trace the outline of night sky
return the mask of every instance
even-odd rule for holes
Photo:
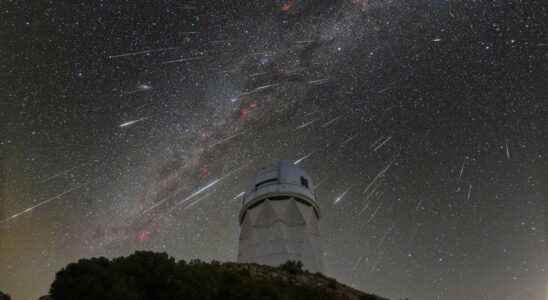
[[[56,271],[79,258],[98,256],[116,257],[142,249],[167,252],[178,259],[236,261],[239,227],[237,217],[245,184],[261,166],[285,159],[307,169],[317,185],[327,275],[355,288],[390,298],[431,299],[543,299],[547,296],[548,158],[547,6],[545,1],[457,1],[426,0],[408,1],[342,0],[166,1],[129,1],[0,1],[0,289],[18,299],[35,299],[46,293]]]

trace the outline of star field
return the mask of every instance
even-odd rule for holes
[[[142,249],[164,251],[179,259],[235,261],[239,229],[237,217],[245,184],[260,167],[283,159],[305,168],[314,179],[320,206],[327,275],[358,289],[390,298],[431,299],[544,299],[547,295],[548,143],[546,5],[540,1],[441,1],[321,0],[207,1],[162,1],[4,2],[0,2],[0,289],[18,299],[36,299],[46,293],[56,271],[79,258],[95,256],[117,257]]]

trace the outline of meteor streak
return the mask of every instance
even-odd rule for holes
[[[208,184],[176,204],[175,206],[177,206],[193,198],[203,192],[214,186],[222,180],[236,172],[246,166],[252,162],[249,162],[235,169],[223,176],[213,181]],[[171,197],[165,197],[154,204],[150,207],[139,213],[138,215],[141,215],[157,207],[163,203],[165,203]]]
[[[421,199],[416,207],[415,212],[417,212],[421,205],[424,199],[425,198],[421,198]]]
[[[269,84],[271,85],[266,85],[258,87],[254,89],[240,94],[239,96],[241,96],[255,93],[268,88],[274,87],[280,84]]]
[[[299,164],[304,160],[308,158],[310,156],[316,152],[317,151],[314,151],[300,158],[293,162],[294,165],[298,165]]]
[[[507,159],[510,160],[510,155],[507,141],[505,141],[506,151]]]
[[[369,223],[375,216],[381,207],[383,203],[383,201],[381,201],[381,202],[377,208],[373,213],[368,220]]]
[[[309,80],[308,84],[322,84],[327,82],[331,79],[329,78],[324,78],[326,79],[322,79],[310,81]]]
[[[118,126],[121,127],[126,127],[134,124],[138,122],[140,122],[148,118],[145,118],[147,117],[136,120],[130,121],[123,123],[120,125]]]
[[[222,177],[211,182],[204,187],[200,188],[200,189],[189,196],[175,205],[175,207],[176,207],[198,195],[208,189],[212,187],[222,180],[226,175]],[[141,212],[139,215],[143,214],[157,207],[168,200],[171,197],[166,197],[161,200],[157,202],[147,209]]]
[[[378,245],[378,247],[381,247],[384,242],[385,239],[390,231],[391,231],[392,227],[390,227],[385,233],[381,239]]]
[[[377,143],[381,141],[382,137],[382,135],[380,138],[370,145],[370,149],[371,148],[377,144]]]
[[[208,193],[207,193],[190,204],[182,209],[183,211],[189,208],[190,208],[195,205],[199,202],[207,197],[212,193],[210,192]],[[175,209],[176,208],[181,204],[184,202],[180,202],[180,203],[174,206],[171,210]]]
[[[376,269],[377,265],[381,258],[382,257],[378,256],[372,268],[370,269],[369,276],[373,275],[372,274]]]
[[[231,199],[231,202],[245,195],[245,191],[242,192],[238,194],[234,197]]]
[[[188,32],[184,32],[176,33],[180,35],[194,34],[198,34],[201,32],[195,31],[190,31]]]
[[[213,144],[210,146],[213,146],[223,143],[232,139],[236,137],[245,133],[247,131],[245,130],[240,132],[239,132],[232,135]]]
[[[324,128],[337,121],[342,117],[338,117],[336,118],[335,118],[320,126],[323,128]]]
[[[366,202],[366,203],[363,208],[362,208],[358,214],[359,217],[368,207],[371,202],[372,201],[368,201],[371,197],[371,196],[375,194],[376,190],[381,186],[381,183],[378,183],[368,195],[365,199],[364,202]],[[376,194],[378,199],[381,195],[382,197],[382,191],[379,195],[379,193]]]
[[[60,176],[77,168],[78,167],[75,167],[68,169],[54,175],[38,182],[38,184],[41,184],[49,181]]]
[[[306,127],[314,123],[320,119],[318,118],[317,118],[313,120],[308,122],[301,125],[296,128],[298,130]]]
[[[329,177],[324,177],[323,179],[318,182],[314,187],[313,185],[313,189],[317,189],[321,184],[322,183]]]
[[[0,221],[0,225],[5,223],[18,217],[22,215],[30,212],[36,208],[37,208],[50,202],[61,197],[62,196],[79,188],[92,182],[90,181],[81,184],[69,189],[39,203],[24,210],[5,219]]]
[[[354,139],[358,134],[356,134],[352,136],[345,140],[341,145],[341,147],[343,146]]]
[[[393,164],[395,160],[394,160],[388,164],[385,168],[381,170],[378,174],[373,180],[366,188],[363,193],[365,193],[379,178],[385,174],[392,165]]]
[[[176,207],[188,201],[206,190],[214,186],[218,183],[224,178],[229,175],[226,175],[222,177],[213,181],[200,189],[181,201],[174,206]]]
[[[363,257],[363,253],[358,259],[351,270],[350,274],[354,274],[353,273],[359,264]]]
[[[192,57],[190,58],[183,58],[175,60],[167,61],[161,63],[161,64],[165,64],[176,63],[189,61],[201,59],[203,57]]]
[[[460,172],[459,177],[460,179],[462,176],[465,165],[467,157],[464,157]]]
[[[135,52],[125,53],[124,54],[112,55],[108,57],[109,59],[122,57],[129,56],[133,56],[142,54],[146,54],[150,53],[167,51],[172,50],[179,49],[183,47],[170,47],[168,48],[157,49],[151,50],[147,50]]]
[[[392,138],[392,136],[390,136],[385,140],[378,146],[372,151],[375,152],[380,148]]]
[[[334,204],[335,204],[342,200],[343,198],[349,191],[352,187],[353,186],[351,186],[335,199]]]

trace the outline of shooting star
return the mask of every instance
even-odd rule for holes
[[[133,90],[128,92],[122,93],[125,94],[131,94],[141,92],[148,91],[152,89],[152,86],[145,84],[140,84],[136,90]]]
[[[394,162],[396,160],[392,160],[385,168],[383,168],[373,180],[366,188],[363,192],[364,193],[368,191],[374,183],[388,171]]]
[[[376,267],[381,258],[382,257],[378,256],[374,264],[369,273],[369,276],[373,275],[372,274],[376,269]]]
[[[322,128],[325,128],[331,124],[339,120],[342,117],[338,116],[340,117],[337,117],[321,125]]]
[[[506,151],[507,159],[510,160],[510,155],[507,141],[505,141]]]
[[[193,193],[192,194],[176,204],[175,207],[176,207],[184,203],[185,203],[193,198],[198,195],[205,191],[214,186],[218,183],[224,178],[229,175],[226,175],[222,177],[211,182],[197,191]]]
[[[421,199],[416,207],[415,212],[417,212],[419,208],[420,208],[422,203],[424,199],[425,198],[421,198]]]
[[[189,196],[176,204],[175,207],[176,207],[183,203],[191,199],[205,191],[214,186],[224,178],[225,177],[221,177],[221,178],[215,180],[211,182],[197,191],[193,193]],[[141,215],[157,207],[167,201],[171,197],[166,197],[157,202],[147,209],[138,214]]]
[[[351,186],[335,199],[334,204],[335,204],[342,200],[343,198],[349,191],[352,187],[353,186]]]
[[[242,68],[234,68],[236,69],[231,69],[219,71],[219,74],[224,74],[237,72],[243,70]]]
[[[242,192],[238,194],[234,197],[232,198],[230,202],[231,202],[240,198],[241,196],[242,198],[245,194],[245,191],[242,191]]]
[[[266,85],[258,87],[246,92],[244,92],[238,95],[239,96],[247,95],[259,92],[265,89],[266,89],[277,86],[280,84],[278,83],[276,84],[274,84]]]
[[[323,79],[316,80],[310,81],[309,80],[308,84],[322,84],[327,82],[331,79],[329,78],[325,78]]]
[[[309,157],[317,151],[314,151],[294,161],[293,164],[296,165],[300,164],[301,162]]]
[[[217,142],[213,143],[210,147],[213,146],[223,143],[232,139],[236,137],[245,133],[247,131],[245,130],[243,131],[241,131],[230,136]]]
[[[419,225],[418,224],[413,233],[414,234],[412,234],[409,242],[412,243],[418,231],[418,228],[420,227],[420,223]]]
[[[161,52],[178,49],[182,48],[183,47],[167,47],[169,48],[164,48],[151,50],[147,50],[135,52],[126,53],[122,54],[108,56],[109,59],[116,58],[124,57],[129,56],[133,56],[143,54],[145,54],[157,52]]]
[[[298,130],[306,127],[314,123],[320,119],[321,118],[317,118],[313,120],[312,120],[297,127],[296,130]]]
[[[463,172],[467,158],[466,155],[463,160],[463,161],[460,172],[459,179],[462,177]]]
[[[352,273],[354,272],[361,261],[364,255],[362,254],[357,260],[353,266],[351,270],[350,274],[354,274]]]
[[[471,183],[469,186],[467,200],[470,200],[472,185]]]
[[[379,145],[372,151],[375,152],[379,149],[385,144],[393,137],[391,136],[390,136],[386,139]]]
[[[54,196],[43,201],[24,210],[9,217],[5,219],[0,221],[0,225],[5,223],[18,217],[22,215],[30,212],[35,209],[61,197],[66,194],[78,189],[81,187],[90,183],[95,180],[93,180],[81,184],[71,188]]]
[[[378,247],[381,247],[388,234],[391,230],[392,228],[392,224],[387,231],[385,233],[381,239],[378,245]]]
[[[370,145],[370,148],[373,148],[377,143],[381,141],[383,137],[381,136],[380,138],[375,141],[375,142]]]
[[[175,60],[167,61],[160,63],[163,64],[169,64],[174,63],[185,62],[189,61],[198,60],[202,58],[203,57],[192,57],[190,58],[183,58]]]
[[[382,205],[384,201],[381,201],[381,202],[377,208],[370,217],[367,222],[368,222],[372,221],[375,216],[382,206]]]
[[[341,145],[341,147],[353,140],[358,134],[356,134],[352,136],[345,140]]]
[[[358,216],[360,216],[369,206],[369,204],[373,201],[368,201],[371,197],[371,196],[375,194],[375,192],[381,185],[380,183],[376,185],[376,186],[369,194],[365,199],[364,202],[366,203],[363,208],[359,211]],[[382,191],[381,193],[377,193],[377,199],[381,197],[382,195]]]
[[[147,119],[147,117],[142,118],[137,120],[130,121],[123,123],[120,125],[118,126],[121,127],[125,127],[135,124],[135,123],[143,121]]]
[[[211,182],[197,191],[192,194],[175,205],[176,206],[177,206],[188,201],[198,195],[207,190],[211,188],[221,181],[229,176],[233,175],[233,174],[249,164],[250,162],[248,163],[243,165],[235,169],[223,176]]]
[[[392,88],[392,86],[389,86],[384,89],[377,92],[379,94],[383,93],[388,90]]]
[[[187,32],[180,32],[176,34],[181,35],[195,34],[199,34],[201,32],[195,31],[189,31]]]
[[[183,211],[189,208],[190,208],[195,205],[202,200],[211,195],[211,192],[209,192],[207,193],[190,204],[182,209]],[[183,203],[181,201],[180,203],[171,208],[170,210],[172,210],[178,207],[178,206]]]
[[[322,179],[315,185],[313,187],[314,190],[318,188],[321,184],[322,183],[329,177],[325,177]]]
[[[53,175],[53,176],[47,178],[38,182],[38,184],[42,184],[56,178],[69,172],[77,168],[78,167],[75,167],[68,169]]]
[[[212,181],[205,186],[199,189],[195,192],[181,201],[180,201],[174,206],[177,206],[188,201],[207,190],[211,188],[227,177],[233,174],[238,171],[253,161],[251,161],[231,171],[225,175],[217,179]],[[170,199],[169,195],[168,197],[163,198],[155,203],[150,207],[144,210],[137,215],[141,215],[155,208],[164,203],[168,200]]]

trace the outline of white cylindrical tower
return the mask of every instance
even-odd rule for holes
[[[323,250],[319,225],[320,212],[311,178],[305,170],[287,162],[280,162],[270,166],[264,167],[251,179],[245,191],[242,208],[239,215],[239,220],[241,228],[239,242],[237,262],[245,263],[250,262],[274,266],[282,264],[289,260],[302,261],[304,269],[314,272],[324,272]]]

